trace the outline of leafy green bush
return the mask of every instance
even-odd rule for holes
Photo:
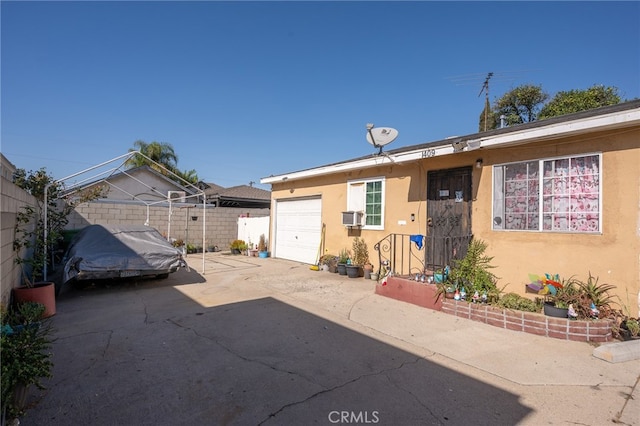
[[[467,252],[464,258],[458,260],[454,260],[448,279],[449,282],[460,288],[464,287],[468,294],[473,294],[476,290],[480,294],[485,293],[492,296],[497,295],[497,278],[490,270],[496,267],[490,263],[494,258],[484,254],[487,248],[487,243],[482,240],[476,239],[472,239],[468,246]]]
[[[541,305],[535,301],[532,300],[515,293],[507,293],[500,298],[495,304],[495,305],[500,307],[504,309],[510,309],[529,312],[540,312],[541,308]]]
[[[33,302],[27,302],[19,305],[15,311],[2,310],[0,319],[1,329],[0,356],[2,360],[1,365],[1,392],[2,410],[12,417],[20,414],[24,407],[17,406],[13,396],[15,388],[20,385],[28,386],[34,385],[41,389],[45,389],[40,379],[50,378],[53,365],[50,352],[52,340],[50,338],[51,327],[48,319],[40,319],[45,309],[44,305]]]
[[[233,241],[232,241],[230,245],[230,249],[236,249],[241,251],[246,250],[248,246],[246,242],[243,240],[238,239]]]

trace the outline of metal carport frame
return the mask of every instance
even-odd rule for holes
[[[168,196],[166,200],[148,202],[135,195],[131,194],[107,180],[117,173],[121,173],[143,185],[151,191],[165,198],[166,195],[127,173],[125,166],[128,160],[135,156],[141,156],[152,164],[174,177],[185,187],[195,190],[193,195],[184,196],[187,198],[194,198],[201,197],[203,209],[202,247],[205,247],[206,237],[206,199],[204,191],[174,173],[145,155],[138,151],[131,151],[125,154],[50,183],[45,186],[44,197],[44,237],[46,242],[48,235],[48,192],[50,187],[59,184],[63,185],[67,197],[89,185],[104,183],[123,192],[147,207],[147,217],[144,225],[149,226],[149,207],[154,205],[169,202],[169,213],[168,222],[170,227],[172,208],[172,201]],[[202,268],[201,273],[205,276],[205,249],[202,253]],[[46,260],[43,269],[43,278],[47,280],[47,263]],[[107,169],[82,179],[81,176],[94,172],[101,169]],[[65,183],[75,178],[81,178],[68,186]],[[44,244],[44,258],[47,259],[47,244]]]

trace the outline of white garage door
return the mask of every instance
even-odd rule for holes
[[[321,236],[322,223],[321,214],[321,198],[315,198],[281,201],[277,201],[276,205],[275,228],[275,257],[311,264],[316,264]]]

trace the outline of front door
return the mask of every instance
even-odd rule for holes
[[[433,171],[427,173],[427,241],[425,255],[425,263],[428,268],[437,269],[451,264],[452,259],[459,259],[465,256],[471,235],[472,181],[472,167],[467,167]]]

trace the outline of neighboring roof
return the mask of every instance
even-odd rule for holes
[[[213,195],[218,194],[225,189],[225,188],[219,185],[213,183],[209,183],[200,181],[197,185],[200,189],[204,191],[205,195],[210,196],[208,195]]]
[[[221,195],[227,198],[250,199],[265,200],[271,200],[271,192],[258,188],[252,186],[242,185],[225,189],[220,195]]]
[[[214,202],[221,207],[235,207],[258,208],[270,208],[271,192],[266,190],[247,185],[243,185],[226,188],[220,186],[212,183],[203,183],[205,187],[204,191],[208,202]]]
[[[457,136],[437,141],[409,146],[371,155],[318,167],[262,178],[260,182],[265,185],[289,180],[301,179],[377,166],[385,164],[392,164],[480,149],[488,149],[537,142],[559,137],[581,134],[586,132],[608,130],[640,125],[640,99],[614,105],[508,127],[464,136]]]

